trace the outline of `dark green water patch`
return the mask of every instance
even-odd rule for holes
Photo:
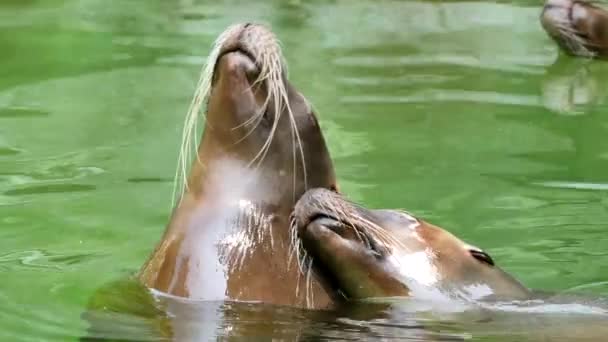
[[[33,195],[45,194],[58,193],[64,193],[85,192],[92,191],[96,189],[96,187],[92,185],[82,184],[49,184],[47,185],[37,185],[15,189],[9,190],[4,192],[5,195],[10,196]]]
[[[127,182],[132,183],[162,183],[173,182],[173,179],[169,178],[157,177],[132,177],[134,178],[129,178],[128,177]]]
[[[10,156],[19,154],[21,151],[17,149],[6,147],[0,147],[0,157],[3,156]]]
[[[49,112],[42,110],[37,109],[19,108],[0,108],[0,119],[5,118],[22,118],[41,117],[45,117],[49,115]]]

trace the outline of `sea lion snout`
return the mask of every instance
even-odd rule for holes
[[[249,55],[242,51],[238,50],[236,51],[228,52],[222,55],[219,60],[218,67],[221,70],[220,75],[230,77],[238,80],[246,77],[246,78],[249,83],[254,83],[258,70],[255,63]]]
[[[341,199],[340,195],[334,191],[322,188],[315,188],[307,191],[298,201],[295,206],[292,214],[292,218],[295,222],[299,230],[304,229],[311,222],[318,218],[327,217],[337,220],[338,219],[330,215],[326,203],[331,203],[333,198]]]

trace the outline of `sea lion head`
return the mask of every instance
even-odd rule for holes
[[[528,290],[512,277],[500,269],[486,252],[468,244],[446,231],[416,218],[406,212],[394,210],[372,210],[350,202],[338,193],[322,189],[314,189],[307,192],[296,204],[292,218],[292,228],[297,231],[302,250],[311,257],[313,266],[326,282],[326,284],[350,299],[358,299],[374,297],[421,296],[435,293],[467,299],[518,299],[527,298]]]
[[[180,172],[183,179],[193,158],[189,154],[196,149],[196,125],[203,107],[205,123],[203,137],[196,153],[198,157],[188,182],[183,182],[184,186],[197,191],[204,171],[198,173],[196,168],[211,169],[213,163],[227,159],[239,161],[248,167],[268,174],[276,186],[272,191],[291,196],[294,202],[308,187],[335,187],[335,177],[332,162],[311,104],[288,80],[286,66],[278,40],[268,27],[258,24],[245,23],[229,27],[217,38],[204,69],[186,120],[180,158]]]
[[[586,57],[608,57],[608,11],[598,6],[588,2],[579,0],[547,0],[543,8],[541,15],[541,23],[544,29],[559,46],[563,50],[570,55]]]

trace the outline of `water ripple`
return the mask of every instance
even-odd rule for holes
[[[127,182],[132,183],[169,183],[173,182],[173,179],[169,178],[155,177],[133,177],[127,179]]]
[[[608,281],[599,281],[595,282],[592,282],[580,285],[575,286],[568,289],[566,290],[569,291],[574,291],[576,292],[581,291],[585,291],[593,289],[595,290],[599,288],[608,291]]]
[[[0,156],[10,156],[15,155],[21,153],[21,150],[13,148],[7,147],[0,147]]]
[[[543,182],[533,182],[532,184],[534,185],[551,188],[573,189],[578,190],[589,190],[604,191],[608,191],[608,184],[604,183],[589,183],[581,182],[559,181],[545,181]]]
[[[513,105],[521,106],[536,107],[540,106],[540,102],[537,96],[478,91],[456,90],[433,89],[415,92],[411,95],[403,96],[371,95],[362,95],[344,96],[340,98],[341,103],[370,104],[387,104],[410,103],[441,102],[466,102]]]
[[[23,107],[8,107],[6,108],[0,108],[0,119],[5,118],[23,118],[40,117],[44,117],[49,116],[49,112],[43,110]]]
[[[62,193],[86,192],[95,190],[97,186],[85,184],[41,184],[39,185],[34,185],[26,187],[8,190],[4,192],[5,195],[10,196],[33,195],[41,194]]]
[[[75,317],[71,317],[64,312],[62,314],[58,314],[57,306],[49,306],[44,308],[25,302],[18,302],[0,292],[0,299],[2,303],[2,307],[0,310],[0,339],[8,341],[63,341],[76,338],[80,335],[80,331],[75,327]],[[23,330],[15,326],[17,322],[27,324],[27,329]],[[63,310],[67,309],[64,305]]]
[[[497,63],[496,58],[488,59],[484,59],[472,56],[441,54],[435,54],[431,55],[393,56],[349,56],[339,57],[333,60],[333,64],[339,66],[387,68],[391,67],[441,65],[446,65],[472,67],[479,69],[484,69],[516,73],[541,75],[545,73],[544,69],[538,67],[536,61],[531,62],[532,66],[529,66],[505,63]]]
[[[338,83],[355,86],[372,86],[395,85],[404,86],[424,84],[441,84],[459,79],[461,77],[428,74],[422,75],[410,75],[398,77],[340,77],[336,79]]]
[[[160,58],[156,61],[161,64],[178,65],[190,65],[199,66],[204,65],[207,57],[206,56],[192,55],[176,55],[170,56]]]
[[[69,267],[87,262],[92,259],[101,256],[101,255],[93,253],[56,253],[38,249],[34,250],[13,252],[4,254],[0,254],[0,270],[7,271],[19,269],[43,269],[64,270]]]

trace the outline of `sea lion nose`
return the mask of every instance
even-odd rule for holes
[[[251,79],[255,79],[257,72],[257,68],[254,62],[244,53],[240,51],[235,51],[233,52],[229,52],[225,54],[220,58],[219,65],[219,70],[221,75],[225,74],[231,77],[240,79],[246,77],[251,83]]]

